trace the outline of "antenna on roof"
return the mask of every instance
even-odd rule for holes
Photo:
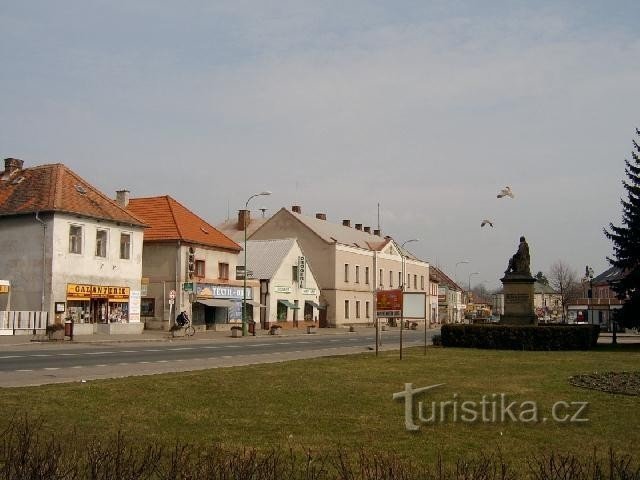
[[[262,214],[262,218],[265,218],[265,213],[267,210],[267,208],[263,208],[265,207],[258,209],[260,210]]]
[[[378,203],[377,206],[377,229],[380,230],[380,203]]]
[[[229,198],[227,201],[227,217],[226,221],[229,221],[230,217],[230,211]]]

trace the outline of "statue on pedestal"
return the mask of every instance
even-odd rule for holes
[[[517,252],[510,258],[505,275],[516,274],[531,276],[530,267],[530,259],[529,248],[524,236],[520,236],[520,243]]]

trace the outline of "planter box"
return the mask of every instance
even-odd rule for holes
[[[232,329],[231,332],[231,336],[235,338],[241,337],[242,335],[242,330],[240,329]]]
[[[313,334],[317,333],[317,328],[314,326],[307,326],[307,333],[309,334]]]
[[[48,333],[47,335],[49,340],[56,341],[60,340],[64,340],[65,337],[63,328],[62,330],[58,330]]]
[[[281,328],[271,328],[270,330],[270,334],[273,335],[280,335]]]

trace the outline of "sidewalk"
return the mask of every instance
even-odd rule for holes
[[[75,335],[73,341],[48,341],[44,335],[26,335],[0,336],[0,349],[4,346],[17,346],[37,344],[41,345],[90,344],[136,342],[154,342],[189,341],[222,339],[233,339],[230,331],[213,331],[197,332],[191,337],[173,337],[169,331],[145,330],[141,334],[129,335],[112,335],[104,334],[82,335]],[[268,330],[257,330],[255,337],[265,337],[274,338],[292,336],[303,336],[342,335],[375,334],[374,327],[356,327],[355,332],[349,332],[349,328],[318,328],[316,334],[308,334],[306,328],[283,328],[278,336],[270,335]],[[253,334],[243,338],[254,338]]]

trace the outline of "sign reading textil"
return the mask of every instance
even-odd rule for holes
[[[376,292],[377,317],[391,318],[400,317],[402,313],[402,290],[382,290]]]
[[[303,256],[299,256],[298,259],[298,273],[299,287],[303,289],[306,285],[306,264],[305,257]]]
[[[198,283],[196,286],[196,293],[197,297],[208,298],[214,298],[235,299],[239,300],[243,299],[243,287],[239,287],[224,285],[218,285],[203,283]],[[252,299],[253,288],[248,287],[246,290],[246,297],[248,300]]]

